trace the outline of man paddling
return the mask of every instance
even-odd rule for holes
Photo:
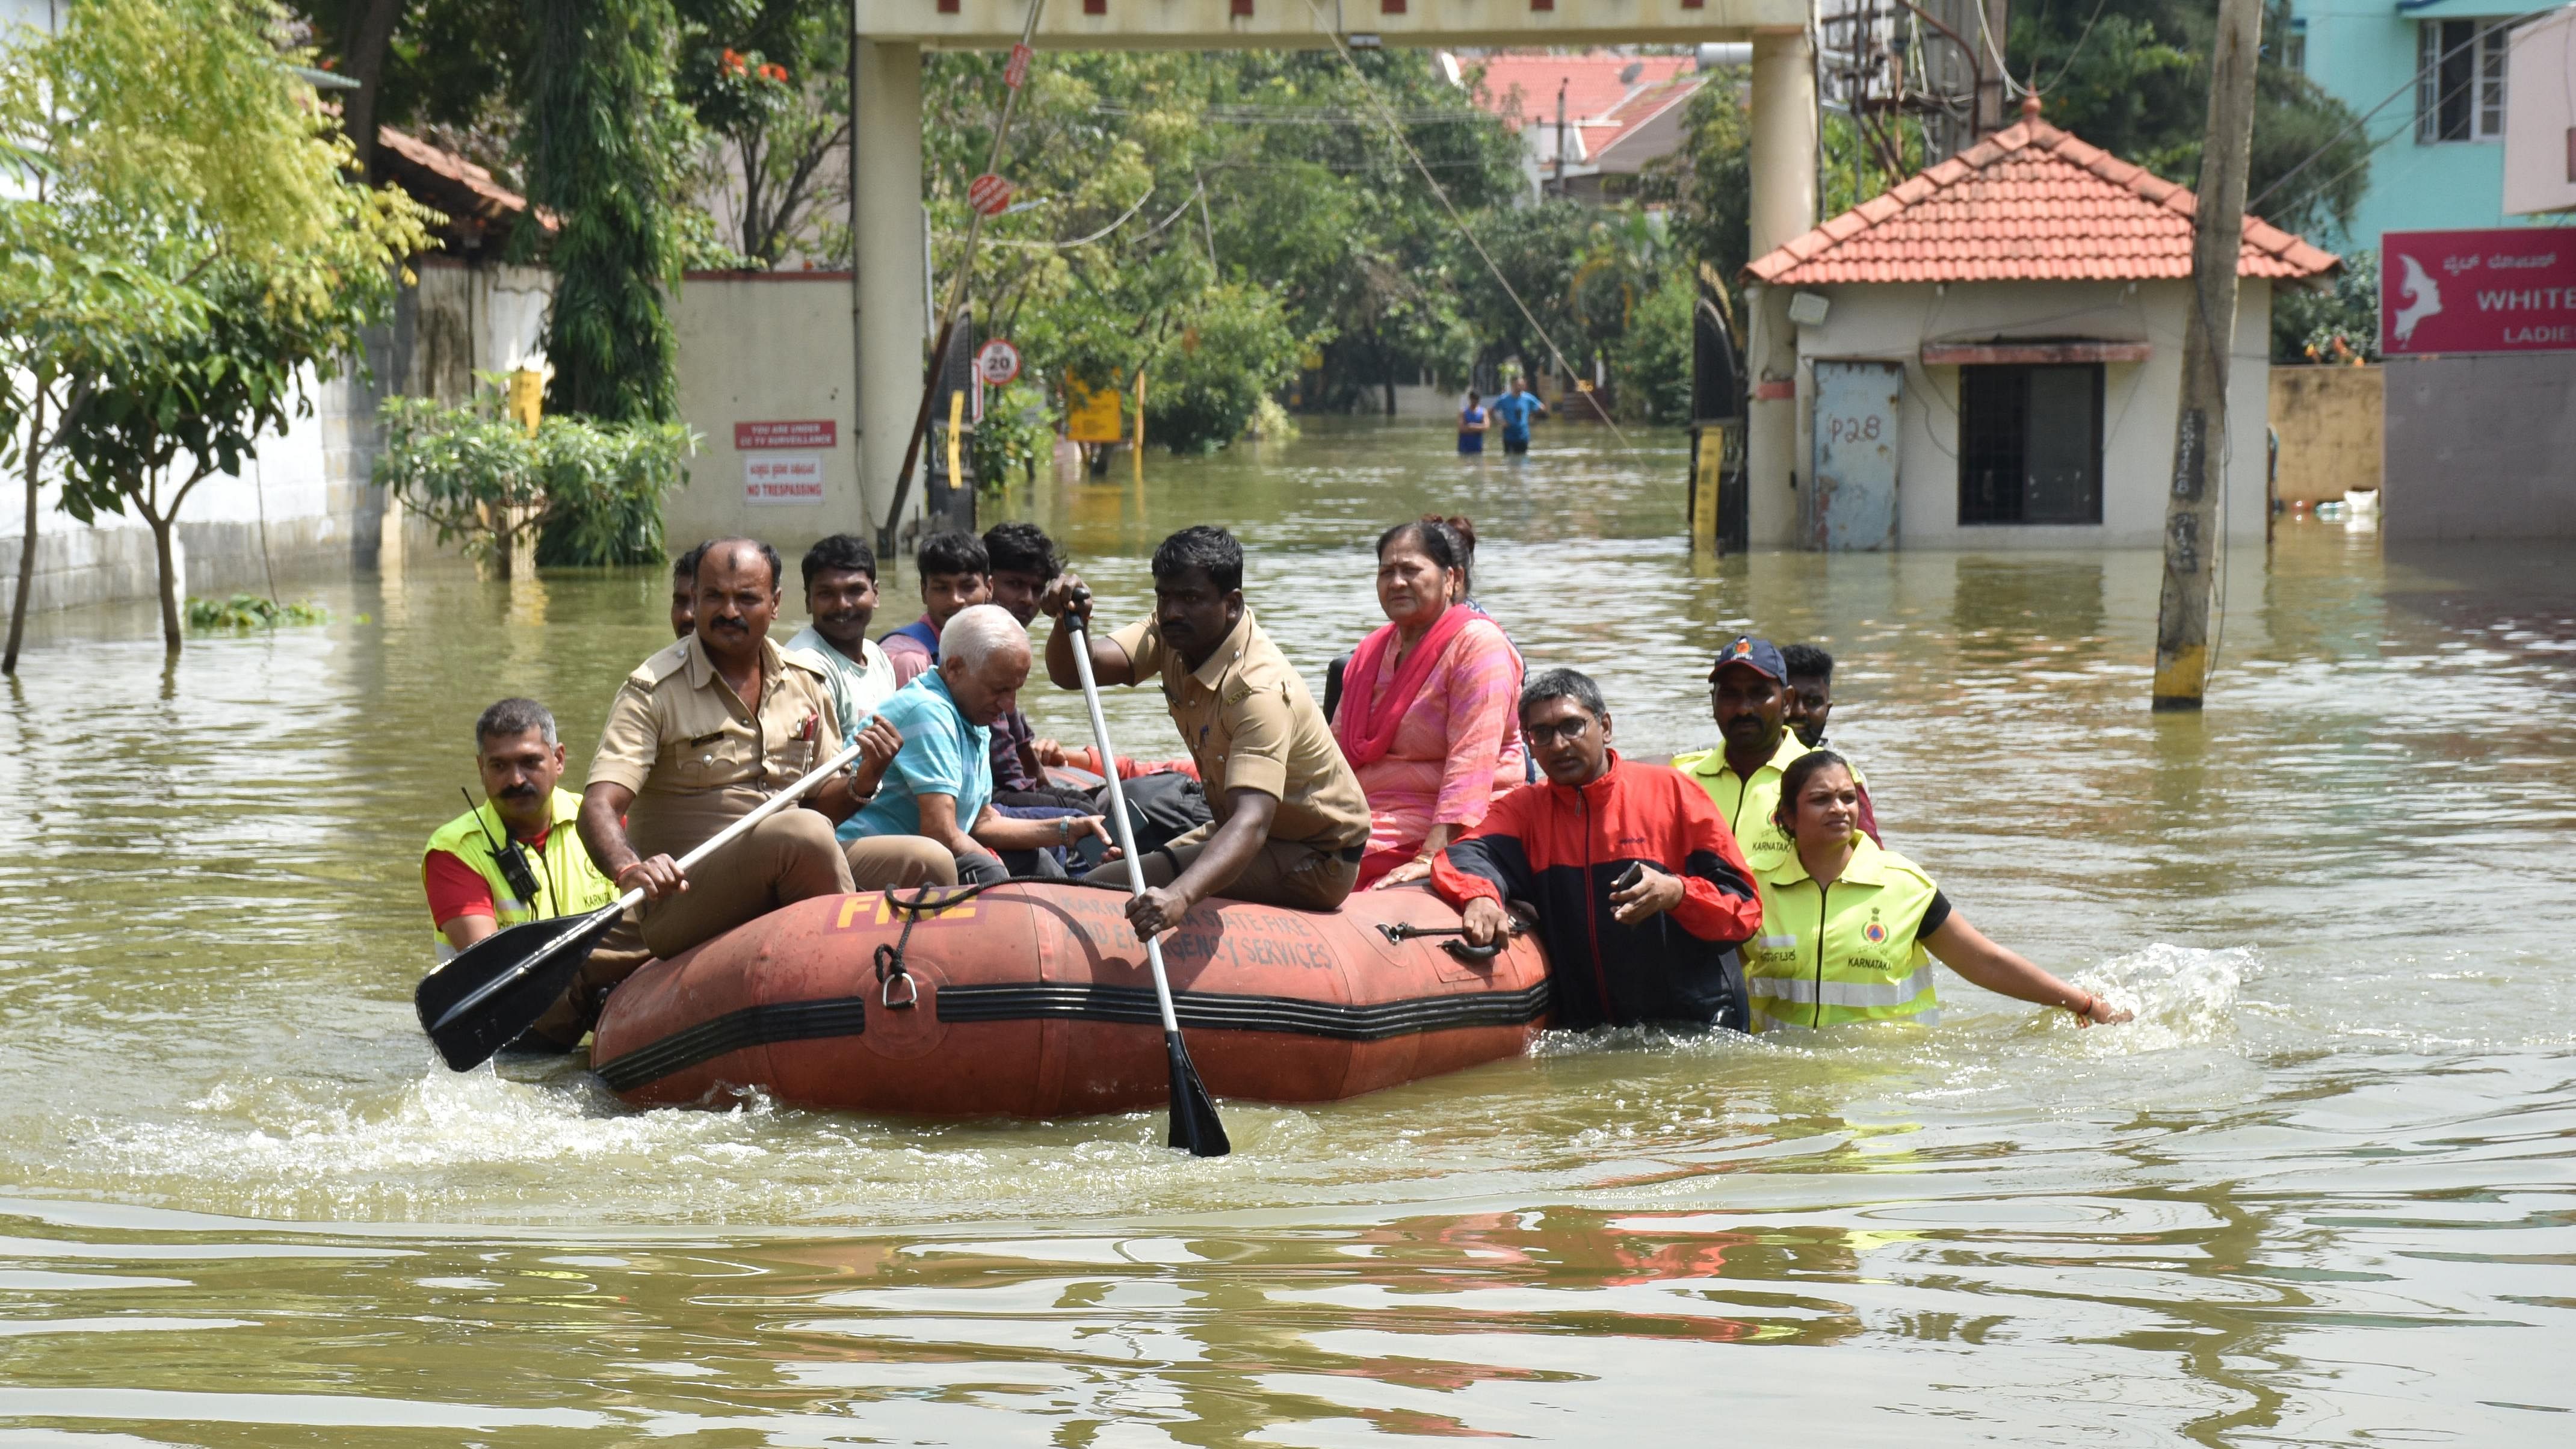
[[[1349,896],[1371,828],[1363,790],[1304,683],[1256,622],[1243,594],[1241,547],[1225,529],[1201,525],[1181,530],[1162,541],[1151,561],[1157,603],[1151,614],[1104,638],[1088,627],[1092,602],[1077,576],[1062,574],[1049,586],[1040,608],[1061,621],[1068,608],[1080,611],[1096,682],[1131,686],[1160,674],[1168,708],[1195,760],[1214,819],[1143,856],[1146,891],[1130,899],[1126,914],[1143,940],[1176,926],[1191,907],[1215,895],[1299,909],[1329,911]],[[1048,677],[1061,688],[1080,688],[1071,630],[1060,622],[1047,643]],[[1114,885],[1127,883],[1126,866],[1112,863],[1087,879]]]
[[[939,660],[939,635],[947,620],[966,607],[992,601],[990,566],[984,543],[974,534],[951,530],[932,534],[924,541],[915,559],[925,613],[919,619],[883,635],[880,640],[895,668],[899,688],[934,667]]]
[[[654,955],[666,958],[778,907],[809,897],[937,879],[949,869],[947,853],[928,841],[865,842],[843,853],[832,826],[870,797],[902,738],[880,719],[859,733],[863,754],[855,770],[824,783],[684,875],[675,860],[833,755],[842,736],[824,664],[807,654],[779,649],[768,637],[780,603],[780,559],[773,547],[734,537],[709,543],[697,571],[694,633],[650,657],[627,677],[613,701],[583,795],[578,827],[591,855],[620,891],[641,888],[646,902],[604,942],[534,1031],[567,1051],[595,1019],[599,998],[633,968],[614,949],[635,938]]]
[[[1719,650],[1708,677],[1712,714],[1723,742],[1718,748],[1675,755],[1671,765],[1691,777],[1714,802],[1749,859],[1765,869],[1791,848],[1788,836],[1775,820],[1783,769],[1808,749],[1787,727],[1787,669],[1780,650],[1768,639],[1741,635]],[[1876,840],[1878,823],[1864,795],[1861,807],[1861,828]]]
[[[443,962],[498,930],[536,920],[585,914],[606,905],[617,893],[583,849],[575,823],[581,798],[556,786],[567,764],[553,714],[537,701],[513,697],[493,704],[475,722],[476,762],[486,802],[444,824],[427,842],[422,859],[423,883],[436,933],[436,957]]]
[[[1559,1024],[1574,1028],[1659,1022],[1749,1030],[1748,1003],[1736,947],[1755,935],[1762,919],[1755,880],[1734,838],[1705,792],[1676,769],[1622,760],[1612,748],[1613,721],[1595,682],[1577,671],[1556,669],[1531,678],[1519,697],[1519,724],[1545,778],[1497,799],[1481,823],[1435,858],[1431,879],[1441,897],[1464,910],[1464,937],[1476,946],[1497,942],[1508,928],[1508,905],[1530,911],[1549,956],[1552,1009]]]

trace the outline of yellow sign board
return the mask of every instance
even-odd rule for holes
[[[1067,407],[1067,437],[1077,443],[1112,444],[1125,440],[1121,407],[1122,393],[1115,385],[1094,389],[1079,379],[1068,376],[1065,380]]]
[[[542,373],[533,369],[519,368],[509,374],[505,406],[507,415],[519,423],[532,435],[537,431],[541,417],[544,378]]]

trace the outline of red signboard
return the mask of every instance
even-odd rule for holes
[[[1021,89],[1025,82],[1032,56],[1031,48],[1024,44],[1015,44],[1010,53],[1004,76],[1007,86],[1013,90]]]
[[[974,178],[970,183],[967,194],[970,206],[986,217],[996,216],[1009,207],[1012,191],[1011,183],[992,173],[984,173]]]
[[[736,450],[833,448],[836,444],[837,426],[834,420],[761,421],[737,421],[734,426],[734,446]]]
[[[2381,272],[2382,355],[2576,350],[2576,232],[2545,228],[2506,228],[2485,230],[2384,233]]]
[[[980,381],[991,387],[1005,386],[1019,375],[1023,361],[1016,348],[1005,339],[988,340],[975,355],[975,372]]]

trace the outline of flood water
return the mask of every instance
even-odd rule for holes
[[[1145,552],[1170,527],[1218,519],[1245,537],[1255,609],[1309,675],[1376,621],[1367,540],[1422,506],[1472,514],[1485,538],[1477,590],[1536,662],[1590,667],[1635,754],[1706,745],[1704,659],[1739,628],[1826,642],[1842,661],[1833,739],[1865,764],[1885,829],[1987,933],[2138,1011],[2133,1025],[2091,1031],[1943,977],[1944,1022],[1929,1032],[1796,1040],[1560,1039],[1521,1059],[1327,1108],[1224,1107],[1236,1154],[1203,1163],[1165,1153],[1160,1113],[1074,1122],[925,1125],[786,1110],[630,1113],[572,1067],[438,1068],[408,1007],[431,948],[416,866],[426,832],[458,811],[476,711],[506,692],[549,699],[582,761],[622,672],[668,638],[658,576],[482,582],[452,565],[318,588],[330,625],[195,642],[170,675],[144,610],[45,620],[0,725],[0,1445],[1326,1445],[1483,1435],[1562,1443],[2563,1444],[2576,1434],[2576,1171],[2575,589],[2559,561],[2505,551],[2386,557],[2375,533],[2302,521],[2231,565],[2221,664],[2205,716],[2147,712],[2156,559],[2068,554],[1692,557],[1680,530],[1681,440],[1555,429],[1528,463],[1459,464],[1439,431],[1361,426],[1020,497],[1118,610],[1143,605]],[[1149,755],[1173,740],[1150,691],[1113,709],[1122,748]],[[1079,703],[1045,693],[1040,725],[1079,738]]]

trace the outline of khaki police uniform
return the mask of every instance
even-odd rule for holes
[[[1247,609],[1232,631],[1196,670],[1188,669],[1179,652],[1166,646],[1151,615],[1110,636],[1126,652],[1138,680],[1160,673],[1168,708],[1196,763],[1215,820],[1150,853],[1143,866],[1149,884],[1166,886],[1191,864],[1232,812],[1231,791],[1251,789],[1279,800],[1268,842],[1238,877],[1218,892],[1229,898],[1300,909],[1329,910],[1339,905],[1353,889],[1372,823],[1365,795],[1312,695]],[[1115,862],[1092,874],[1095,880],[1124,884],[1127,867]]]
[[[612,704],[587,783],[616,783],[635,792],[625,820],[629,841],[639,856],[682,856],[799,779],[843,746],[827,665],[800,651],[783,651],[765,638],[761,645],[762,682],[757,710],[745,705],[721,677],[694,634],[656,653],[629,675]],[[783,809],[689,870],[689,889],[640,908],[642,945],[666,958],[790,902],[855,889],[855,863],[835,839],[833,823],[815,810]],[[954,875],[946,851],[926,839],[872,850],[867,859],[870,888],[935,879],[934,858]]]

